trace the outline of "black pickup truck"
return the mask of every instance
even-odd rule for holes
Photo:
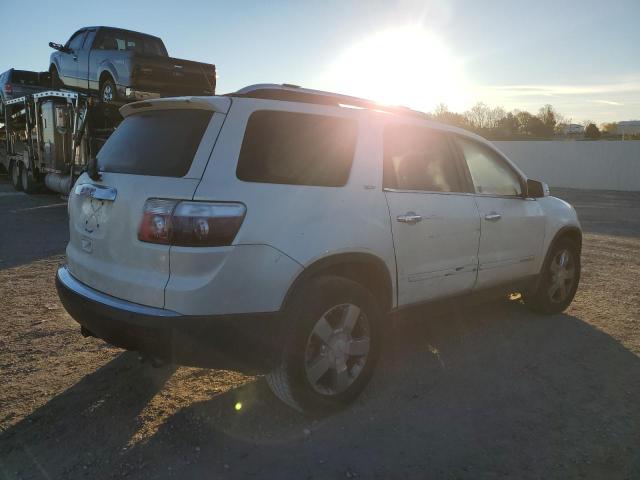
[[[68,88],[81,91],[98,92],[101,100],[106,103],[116,103],[168,96],[197,95],[215,95],[216,71],[214,65],[169,57],[165,46],[160,38],[147,34],[111,27],[85,27],[74,33],[64,45],[52,43],[48,44],[57,51],[51,53],[49,70],[53,88]]]

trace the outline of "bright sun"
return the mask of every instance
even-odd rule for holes
[[[407,26],[379,32],[353,45],[333,65],[323,83],[329,90],[375,100],[384,104],[408,106],[420,110],[431,110],[440,102],[446,103],[453,110],[465,107],[469,99],[469,90],[466,86],[461,63],[450,54],[444,44],[434,35],[419,27]]]

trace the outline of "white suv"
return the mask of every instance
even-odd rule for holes
[[[278,397],[298,410],[315,411],[338,407],[356,398],[372,374],[393,311],[433,301],[479,293],[521,292],[526,304],[547,314],[563,311],[573,299],[580,276],[581,229],[573,207],[549,195],[545,185],[529,179],[487,141],[466,131],[429,121],[426,115],[404,108],[386,108],[360,99],[284,85],[256,85],[227,96],[161,99],[122,106],[123,122],[100,151],[93,169],[79,178],[69,199],[70,241],[67,250],[68,264],[57,271],[57,290],[66,309],[82,325],[82,332],[128,349],[137,350],[156,361],[266,373],[269,386]]]

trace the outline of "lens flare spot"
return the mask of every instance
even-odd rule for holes
[[[436,34],[419,25],[405,25],[379,31],[354,43],[342,53],[328,69],[318,88],[324,89],[371,99],[388,105],[402,105],[426,111],[431,110],[442,101],[454,110],[466,108],[470,101],[470,85],[463,71],[463,59],[456,56]]]

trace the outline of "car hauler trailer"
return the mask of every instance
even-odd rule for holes
[[[75,180],[121,121],[121,117],[116,107],[99,103],[90,96],[76,92],[52,90],[29,95],[6,101],[4,105],[5,156],[0,156],[0,161],[8,172],[14,188],[30,193],[35,192],[40,186],[44,185],[51,190],[64,194],[68,193]]]

